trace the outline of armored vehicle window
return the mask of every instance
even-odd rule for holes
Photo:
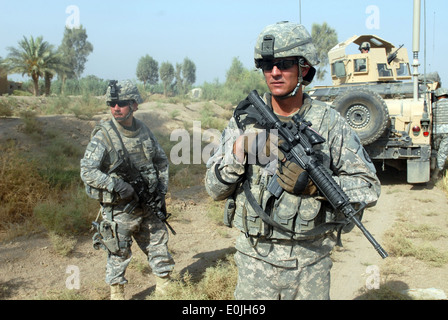
[[[399,69],[398,67],[397,70],[397,76],[409,76],[410,74],[409,68],[409,64],[407,63],[400,63]]]
[[[331,68],[332,76],[335,76],[339,78],[346,77],[345,66],[343,61],[338,61],[334,63],[333,63]]]
[[[361,58],[363,59],[354,59],[354,72],[367,72],[367,59],[365,58]]]
[[[384,63],[379,63],[381,64],[377,64],[378,72],[379,77],[392,77],[392,70],[387,68],[387,65]]]

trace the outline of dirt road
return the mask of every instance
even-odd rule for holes
[[[93,250],[90,235],[78,238],[74,252],[67,257],[63,257],[55,253],[46,234],[35,234],[0,243],[0,299],[11,300],[34,299],[44,299],[77,285],[73,277],[76,273],[79,278],[79,286],[73,291],[93,299],[108,299],[109,289],[104,282],[105,252]],[[448,265],[434,267],[413,257],[389,257],[383,261],[364,236],[356,229],[349,234],[343,235],[343,248],[336,250],[332,255],[333,259],[331,299],[351,300],[364,298],[368,288],[373,288],[377,285],[386,285],[398,291],[416,288],[439,288],[448,294]],[[210,201],[202,185],[198,184],[171,193],[169,205],[183,213],[171,223],[178,235],[170,237],[170,247],[176,261],[176,272],[183,273],[187,271],[194,276],[200,277],[206,268],[233,251],[233,246],[237,231],[223,226],[218,226],[207,217],[206,212]],[[420,224],[427,224],[442,229],[445,235],[439,238],[435,244],[445,252],[448,245],[448,204],[447,197],[443,190],[431,183],[419,186],[405,184],[404,177],[388,171],[384,173],[379,173],[382,184],[382,194],[377,205],[366,212],[362,221],[366,227],[381,244],[385,233],[404,217]],[[134,244],[134,258],[127,273],[130,284],[128,288],[128,297],[132,299],[143,299],[153,291],[155,282],[146,266],[143,254]],[[70,117],[63,117],[58,121],[52,121],[52,125],[70,128],[67,137],[81,144],[87,140],[94,122],[83,121]],[[20,120],[0,119],[1,139],[27,139],[21,132],[15,132],[19,127]],[[153,110],[151,106],[142,106],[141,110]],[[190,120],[186,116],[184,121]]]

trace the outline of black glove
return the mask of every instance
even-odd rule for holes
[[[165,194],[159,193],[156,197],[155,201],[157,205],[155,206],[157,207],[156,214],[160,220],[164,221],[168,218],[167,215]]]
[[[121,199],[126,199],[131,198],[134,194],[135,192],[132,186],[128,183],[121,179],[114,179],[115,182],[114,191],[116,191],[119,195]]]

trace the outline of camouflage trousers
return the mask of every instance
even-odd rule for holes
[[[126,270],[132,258],[132,252],[131,247],[133,242],[132,238],[136,241],[139,247],[147,256],[149,265],[153,274],[159,277],[163,277],[169,274],[174,268],[174,261],[168,250],[168,232],[164,223],[153,214],[143,215],[142,209],[136,209],[131,215],[121,211],[113,211],[113,218],[118,226],[118,240],[122,243],[127,243],[118,253],[114,254],[109,253],[107,258],[106,273],[106,277],[105,281],[110,285],[127,283],[125,276]],[[104,214],[102,218],[106,218]]]
[[[234,295],[236,300],[330,300],[330,272],[332,265],[331,257],[328,255],[310,265],[302,266],[298,266],[294,268],[280,267],[256,258],[249,256],[237,251],[235,255],[235,261],[238,268],[238,280]]]

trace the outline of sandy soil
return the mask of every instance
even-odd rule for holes
[[[42,233],[0,242],[0,300],[44,299],[73,286],[73,274],[79,275],[80,285],[78,292],[93,299],[108,299],[108,287],[104,282],[105,252],[92,249],[91,235],[79,237],[73,253],[66,257],[56,254],[46,234]],[[448,265],[433,267],[412,257],[392,257],[382,260],[358,229],[342,236],[344,247],[332,253],[333,260],[331,298],[339,300],[363,299],[369,287],[377,281],[396,290],[436,288],[448,293]],[[169,245],[176,262],[176,272],[183,274],[187,271],[195,277],[200,277],[207,267],[211,266],[219,259],[234,251],[233,244],[238,231],[217,225],[206,216],[209,199],[202,184],[198,183],[183,190],[171,190],[168,207],[183,212],[170,223],[177,232],[177,236],[171,236]],[[379,173],[382,184],[382,194],[376,207],[367,210],[362,223],[381,244],[384,235],[402,215],[418,223],[437,226],[447,234],[436,241],[436,246],[444,251],[448,246],[448,204],[446,193],[433,183],[415,186],[406,184],[403,176],[391,171]],[[172,130],[197,119],[201,104],[197,103],[187,106],[166,105],[162,109],[153,102],[141,105],[137,114],[151,126]],[[155,281],[145,264],[145,257],[134,243],[134,259],[127,273],[128,280],[127,293],[128,299],[144,300],[154,289]],[[87,122],[70,116],[52,116],[39,118],[46,125],[63,129],[67,138],[85,146],[95,122],[104,115]],[[0,141],[15,140],[25,150],[32,148],[26,135],[21,132],[21,120],[1,118],[0,123]],[[180,108],[181,114],[170,120],[168,115],[174,108]],[[391,272],[393,265],[400,265],[400,271]]]

